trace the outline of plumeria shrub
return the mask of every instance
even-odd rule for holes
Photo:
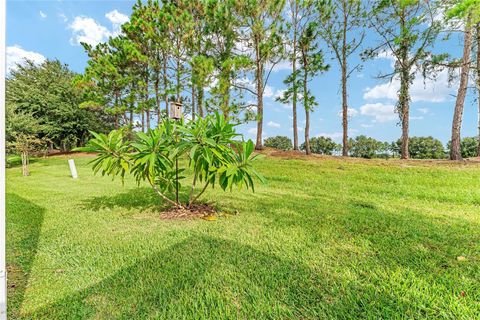
[[[217,184],[223,191],[244,187],[254,191],[254,178],[264,182],[264,178],[254,169],[253,164],[259,155],[253,155],[254,145],[251,139],[245,142],[235,130],[235,125],[224,119],[223,115],[216,113],[203,118],[198,117],[193,121],[187,122],[164,119],[158,127],[147,132],[129,132],[123,129],[111,131],[108,135],[93,133],[94,138],[89,141],[85,147],[76,150],[97,153],[97,157],[91,161],[94,172],[114,177],[118,176],[123,180],[127,174],[133,175],[137,183],[147,182],[158,195],[166,202],[177,207],[190,207],[198,200],[208,187],[213,187]],[[191,178],[187,188],[188,196],[179,198],[189,199],[183,202],[175,197],[176,183],[181,191],[187,176]],[[184,175],[188,165],[192,175]],[[180,166],[177,172],[177,162]]]

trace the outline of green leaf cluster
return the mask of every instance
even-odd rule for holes
[[[194,121],[186,123],[166,119],[156,128],[145,133],[137,132],[130,138],[131,133],[126,130],[114,130],[107,134],[92,133],[95,137],[88,142],[87,146],[75,150],[97,153],[97,157],[91,161],[94,172],[114,177],[118,176],[124,179],[127,173],[133,175],[138,184],[142,182],[148,182],[157,194],[170,204],[177,206],[184,206],[180,201],[176,202],[173,197],[177,185],[181,189],[181,181],[186,179],[185,171],[190,168],[192,181],[187,206],[194,204],[209,186],[213,187],[217,184],[225,191],[245,187],[254,191],[254,177],[264,182],[264,177],[254,169],[253,162],[259,157],[253,153],[254,145],[252,141],[243,141],[234,139],[239,136],[235,130],[235,125],[216,112],[203,118],[199,117]],[[177,163],[181,164],[187,159],[188,166],[177,168]],[[199,184],[200,191],[194,191]]]

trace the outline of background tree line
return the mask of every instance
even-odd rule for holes
[[[401,157],[402,139],[392,142],[383,142],[364,135],[359,135],[354,138],[350,138],[348,142],[349,156],[353,157],[368,158],[396,158]],[[448,158],[451,148],[451,141],[449,141],[445,147],[440,140],[430,137],[409,137],[409,152],[412,159],[444,159]],[[315,154],[328,155],[342,155],[343,150],[343,146],[337,143],[330,137],[319,136],[310,139],[311,152]],[[272,148],[285,151],[293,150],[292,140],[285,136],[276,136],[265,139],[264,143],[266,147]],[[464,158],[477,157],[478,142],[476,137],[466,137],[461,140],[461,153]],[[305,151],[305,144],[301,144],[300,149]]]
[[[342,106],[342,156],[362,154],[352,142],[364,137],[350,138],[348,129],[349,91],[348,81],[353,72],[362,68],[355,61],[370,59],[388,52],[394,57],[394,72],[378,75],[385,79],[398,79],[400,83],[396,110],[402,131],[398,152],[401,158],[417,157],[410,145],[416,139],[409,137],[410,86],[416,76],[432,78],[442,69],[459,70],[460,78],[453,117],[450,159],[462,158],[460,135],[463,110],[469,79],[473,78],[479,93],[480,83],[480,29],[478,0],[452,1],[388,0],[228,0],[148,0],[134,4],[129,22],[123,25],[119,35],[95,46],[82,44],[89,58],[84,74],[74,74],[58,61],[48,61],[38,67],[29,62],[12,73],[7,81],[7,103],[11,116],[31,117],[33,137],[63,150],[82,144],[92,130],[100,132],[122,127],[143,131],[158,125],[168,114],[169,102],[180,101],[191,119],[217,111],[241,121],[257,121],[256,149],[263,149],[264,94],[273,68],[280,62],[289,60],[292,72],[283,80],[287,88],[279,100],[292,105],[293,149],[315,152],[317,145],[327,143],[310,137],[310,113],[318,104],[311,86],[312,79],[333,68],[339,68]],[[464,35],[463,57],[452,57],[433,52],[442,35],[461,28]],[[302,108],[306,119],[304,144],[299,146],[297,114]],[[364,42],[367,28],[379,40],[370,49]],[[331,66],[324,61],[327,51],[333,55],[334,62]],[[13,130],[9,136],[13,143],[18,134]],[[480,133],[477,142],[477,153],[480,153]]]

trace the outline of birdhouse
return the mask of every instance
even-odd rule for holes
[[[175,101],[170,103],[170,118],[174,119],[176,120],[181,119],[183,111],[182,108],[182,104],[179,102],[175,102]]]

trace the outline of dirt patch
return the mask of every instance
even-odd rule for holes
[[[175,207],[168,209],[160,214],[160,218],[164,220],[186,220],[197,219],[212,220],[216,220],[217,216],[216,213],[217,213],[216,209],[212,206],[208,204],[198,204],[188,208],[177,208]]]
[[[52,150],[48,150],[47,152],[41,151],[33,152],[31,155],[35,157],[43,158],[48,157],[53,157],[60,156],[69,157],[76,156],[74,157],[89,156],[95,155],[98,153],[87,152],[67,151],[63,151],[54,149]]]
[[[75,157],[90,156],[97,155],[97,153],[83,152],[56,152],[54,153],[50,153],[47,155],[48,157],[53,156],[57,156],[70,157],[74,156]]]
[[[288,159],[306,159],[311,158],[304,153],[305,152],[289,150],[291,151],[288,151],[279,150],[268,148],[266,148],[259,152],[261,153],[272,157],[278,157]]]

